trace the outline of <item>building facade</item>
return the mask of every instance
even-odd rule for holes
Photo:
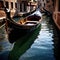
[[[54,7],[53,18],[56,25],[59,29],[60,31],[60,0],[54,0]]]
[[[41,12],[45,10],[42,9],[45,8],[46,2],[46,0],[38,0],[38,8],[40,8]]]
[[[37,3],[32,0],[28,1],[29,0],[0,0],[0,8],[3,8],[5,6],[9,9],[11,10],[11,16],[13,16],[19,14],[28,12],[34,9],[35,8],[36,8]]]
[[[54,10],[53,5],[53,0],[46,0],[45,9],[51,13],[53,13],[53,8]]]
[[[18,14],[20,11],[20,15],[22,12],[22,14],[28,12],[29,12],[36,8],[37,2],[32,1],[34,0],[27,1],[29,0],[20,0],[22,1],[18,0],[17,8]]]
[[[41,10],[42,9],[44,8],[46,4],[46,0],[38,0],[38,6]]]
[[[16,11],[17,5],[17,0],[1,0],[0,3],[0,8],[4,8],[2,7],[7,6],[5,7],[11,10],[11,16],[13,16]],[[0,12],[1,12],[1,11],[0,10]]]
[[[33,10],[37,8],[37,1],[34,1],[32,0],[28,2],[27,10],[28,12]],[[28,11],[28,9],[29,9],[29,10]]]
[[[40,10],[44,11],[43,8],[50,12],[51,14],[53,11],[53,1],[51,0],[38,0],[38,3]]]

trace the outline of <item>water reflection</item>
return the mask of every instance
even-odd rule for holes
[[[5,27],[4,26],[0,28],[0,60],[7,60],[8,56],[7,58],[9,51],[11,51],[13,47],[13,44],[10,44],[7,38],[6,37]]]

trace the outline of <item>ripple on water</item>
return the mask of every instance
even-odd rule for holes
[[[0,53],[3,53],[5,51],[9,51],[13,48],[13,44],[9,43],[8,39],[6,37],[5,27],[1,27],[3,28],[0,28]]]

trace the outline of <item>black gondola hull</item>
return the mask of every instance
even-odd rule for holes
[[[14,23],[8,21],[8,26],[7,31],[8,35],[8,39],[10,42],[11,43],[12,43],[25,35],[30,33],[36,29],[40,26],[40,23],[35,25],[36,26],[30,26],[32,27],[26,26],[19,26],[18,24],[14,24]]]
[[[23,19],[19,20],[19,22],[15,22],[15,21],[9,18],[6,20],[6,27],[5,27],[7,32],[8,38],[8,40],[12,43],[25,35],[31,33],[40,26],[41,20],[41,16],[39,16],[35,14],[31,15]],[[22,21],[25,23],[23,24],[19,23]],[[32,18],[31,19],[31,17],[32,17]],[[27,19],[27,20],[26,21],[26,19]]]

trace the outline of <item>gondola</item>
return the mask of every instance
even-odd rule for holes
[[[18,21],[17,22],[14,20],[10,18],[11,17],[7,15],[6,24],[5,26],[8,37],[9,40],[12,44],[11,39],[13,41],[14,40],[15,41],[22,37],[23,36],[32,32],[33,31],[40,25],[41,21],[41,16],[42,16],[39,10],[36,10],[34,13],[24,18],[22,18]],[[40,14],[37,14],[38,13]]]

